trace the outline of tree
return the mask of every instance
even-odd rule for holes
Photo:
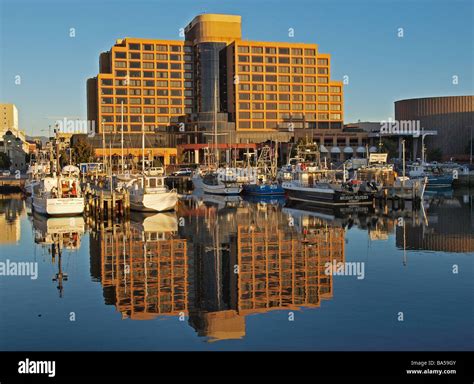
[[[6,153],[2,152],[0,154],[0,168],[3,169],[9,169],[11,165],[11,163],[10,159],[7,155]]]
[[[77,163],[87,163],[92,161],[93,159],[94,152],[93,148],[87,140],[83,138],[79,138],[74,144],[72,148],[73,148],[73,155]]]
[[[382,152],[388,153],[388,158],[393,158],[397,156],[398,152],[398,145],[396,141],[394,139],[390,138],[383,138],[382,141],[382,146],[381,148]]]

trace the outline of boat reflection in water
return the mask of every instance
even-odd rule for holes
[[[60,297],[63,297],[63,282],[68,280],[68,273],[63,271],[63,264],[62,259],[64,251],[75,251],[79,250],[81,243],[81,237],[85,231],[85,224],[84,220],[81,216],[71,217],[49,217],[34,213],[33,217],[34,237],[35,243],[39,244],[46,249],[51,256],[51,262],[55,265],[57,260],[57,272],[52,280],[58,283],[57,287]]]

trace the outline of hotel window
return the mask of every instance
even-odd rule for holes
[[[292,58],[291,62],[293,63],[291,64],[296,64],[301,65],[303,62],[302,58]]]
[[[292,87],[292,91],[295,92],[303,92],[303,86],[299,85],[293,85]]]
[[[327,111],[329,109],[327,104],[318,104],[317,110],[320,111]]]
[[[157,44],[155,48],[156,50],[157,51],[164,52],[168,51],[167,46],[168,45],[165,45]]]
[[[185,72],[184,74],[184,78],[187,79],[191,79],[193,78],[193,74],[188,72]]]
[[[139,60],[140,58],[140,53],[129,53],[129,59]]]
[[[192,56],[188,55],[184,55],[184,61],[192,61]]]
[[[132,50],[140,50],[140,44],[133,43],[129,43],[129,49]]]
[[[333,102],[340,102],[341,100],[341,96],[337,95],[331,95],[330,97],[330,101]]]
[[[265,78],[266,81],[269,82],[277,82],[277,76],[275,75],[266,75]]]
[[[290,90],[290,86],[288,85],[279,85],[279,87],[278,87],[280,92],[289,92]]]
[[[240,83],[239,85],[238,83],[239,90],[248,91],[250,90],[250,85],[248,84],[244,84]]]
[[[265,100],[272,101],[276,101],[278,97],[277,98],[277,94],[274,94],[268,93],[266,94],[265,95]]]
[[[238,48],[238,52],[241,53],[249,53],[249,47],[247,46],[239,46]]]
[[[261,47],[252,47],[251,51],[252,51],[253,54],[262,54],[263,52],[263,48]]]
[[[147,78],[151,78],[154,77],[154,72],[150,71],[144,71],[143,73],[143,77]]]
[[[253,93],[252,96],[252,100],[264,100],[264,94],[260,93]]]
[[[182,108],[170,108],[170,114],[182,114]]]
[[[154,96],[155,94],[155,90],[153,89],[144,89],[143,91],[143,95],[146,96]]]
[[[263,110],[264,108],[264,103],[252,103],[252,109],[257,110]]]
[[[328,82],[328,78],[326,77],[317,77],[317,83],[323,84],[327,84]]]
[[[333,111],[341,111],[341,105],[337,104],[331,104],[330,106],[330,110]]]
[[[130,68],[140,68],[140,64],[142,63],[139,62],[130,62],[129,64]]]
[[[192,52],[192,46],[184,46],[184,52],[188,53]]]
[[[102,85],[111,86],[113,83],[112,79],[102,79],[101,82]]]
[[[238,61],[241,62],[250,62],[250,57],[248,56],[243,55],[239,55],[238,57]]]
[[[132,115],[134,116],[130,116],[130,121],[133,122],[141,122],[141,116]]]
[[[306,119],[309,120],[316,120],[316,114],[312,113],[306,113]]]
[[[341,118],[341,114],[330,114],[330,119],[333,120],[340,120]]]
[[[265,91],[272,92],[276,92],[277,90],[277,85],[275,84],[266,84],[265,87]]]
[[[303,52],[302,53],[302,49],[298,48],[292,48],[291,50],[291,54],[293,55],[297,55],[301,56]]]
[[[264,80],[264,79],[263,75],[252,75],[252,81],[259,82],[263,82]]]
[[[127,71],[119,70],[117,71],[115,71],[115,75],[118,77],[125,77],[127,75]]]
[[[278,50],[279,54],[285,55],[289,55],[290,51],[289,48],[284,48],[280,47]]]
[[[143,68],[146,69],[154,69],[154,63],[152,62],[144,62],[143,64]]]
[[[316,95],[312,94],[306,94],[305,97],[305,101],[308,102],[312,102],[316,101]]]
[[[193,100],[191,99],[185,99],[184,102],[185,105],[191,105],[193,104]]]
[[[181,70],[181,63],[171,63],[170,65],[170,69],[173,70]]]
[[[113,93],[113,88],[102,88],[101,90],[101,94],[106,95],[112,95]]]
[[[166,54],[156,54],[156,60],[166,61],[168,59],[168,55]]]
[[[305,49],[304,52],[305,55],[308,56],[315,56],[316,54],[316,50],[314,49]]]
[[[328,91],[328,87],[326,86],[318,86],[317,89],[318,94],[319,92],[322,93],[327,93]]]
[[[172,89],[171,92],[171,96],[182,96],[182,93],[180,89]]]
[[[238,67],[238,71],[241,72],[250,72],[250,66],[246,65],[239,65]]]
[[[307,74],[314,74],[316,73],[316,69],[313,67],[305,67],[304,69],[304,73]]]
[[[156,78],[168,78],[168,72],[157,72],[156,74]]]
[[[161,63],[157,63],[157,69],[168,69],[168,63],[163,63],[159,62]]]
[[[113,107],[101,107],[101,112],[104,113],[113,113]]]
[[[340,93],[341,91],[341,87],[337,86],[331,86],[330,88],[330,92],[333,93]]]
[[[239,112],[239,118],[242,119],[250,119],[250,112]]]
[[[252,62],[255,63],[263,63],[263,56],[252,56]]]
[[[165,107],[160,107],[157,109],[159,114],[167,114],[169,113],[169,109]]]
[[[265,63],[274,64],[278,61],[277,60],[275,56],[268,56],[266,57],[265,58]]]
[[[292,109],[295,110],[303,110],[303,104],[292,104]]]
[[[155,116],[144,116],[144,122],[149,123],[154,123],[155,121]]]
[[[186,88],[190,88],[193,87],[193,83],[189,81],[185,81],[184,83],[184,87]]]
[[[113,99],[111,98],[102,98],[101,101],[102,104],[113,104]]]
[[[102,116],[102,121],[107,122],[112,122],[114,121],[113,116]]]
[[[175,78],[173,79],[180,78],[181,78],[181,72],[170,72],[170,78]]]
[[[281,66],[278,68],[278,72],[281,73],[290,73],[290,67],[285,66]]]
[[[265,66],[266,72],[275,73],[277,72],[277,67],[275,66],[267,66],[266,67]]]
[[[168,96],[168,90],[166,89],[158,89],[157,92],[157,96]]]
[[[316,78],[314,77],[305,77],[305,83],[316,83]]]
[[[142,57],[145,60],[153,60],[154,58],[154,54],[152,53],[144,53]]]
[[[293,94],[292,97],[292,101],[303,101],[303,95],[301,94]]]
[[[143,44],[143,50],[148,51],[152,51],[153,49],[153,45],[151,44]]]
[[[188,107],[189,108],[185,108],[184,111],[185,114],[191,114],[193,113],[193,109]]]
[[[239,128],[243,129],[247,129],[250,128],[250,122],[248,121],[243,121],[239,122]]]
[[[293,82],[300,83],[304,82],[303,81],[303,77],[301,76],[293,76]]]
[[[318,95],[318,101],[323,102],[327,102],[328,100],[328,96],[326,95]]]
[[[160,123],[167,123],[168,121],[168,117],[166,116],[157,116],[157,122]]]
[[[327,66],[328,66],[328,59],[318,59],[317,62],[318,65]]]
[[[316,105],[314,104],[306,104],[305,106],[305,110],[316,110]]]
[[[279,104],[279,109],[282,110],[289,110],[290,108],[290,104],[286,103],[282,104]]]
[[[184,64],[184,69],[187,70],[192,70],[193,66],[192,68],[192,64],[188,63],[186,64]]]
[[[272,47],[266,47],[265,49],[265,53],[268,54],[276,54],[276,48]]]
[[[171,105],[180,105],[182,104],[182,100],[180,99],[171,99]]]
[[[279,63],[282,64],[289,64],[290,62],[290,58],[288,57],[279,57],[278,60]]]
[[[279,82],[290,82],[290,77],[288,76],[279,76],[278,79]]]
[[[180,61],[181,59],[181,55],[177,54],[170,54],[170,61]]]
[[[273,112],[267,112],[266,114],[266,118],[269,119],[277,119],[277,113]]]
[[[282,120],[288,119],[290,118],[290,114],[288,113],[279,113],[279,119]]]
[[[115,91],[116,95],[127,95],[127,89],[125,88],[117,88]],[[134,90],[130,90],[130,94],[132,94],[132,91]]]
[[[253,84],[252,86],[252,90],[255,91],[263,91],[264,89],[263,90],[263,85],[261,84]]]
[[[264,117],[264,113],[260,112],[253,112],[252,115],[252,119],[263,119]]]
[[[325,113],[318,113],[318,119],[324,120],[328,120],[329,119],[329,115]]]
[[[252,66],[251,69],[252,67],[252,72],[263,72],[263,66]]]
[[[130,104],[141,104],[141,98],[130,98]],[[118,102],[117,102],[118,104],[120,103]]]
[[[266,109],[269,110],[276,110],[277,108],[277,103],[266,103]]]
[[[175,45],[171,45],[170,47],[170,51],[173,52],[181,52],[181,46]]]
[[[155,81],[153,80],[144,80],[144,86],[147,87],[154,87],[155,85]]]
[[[250,109],[250,103],[246,103],[248,102],[242,103],[243,102],[239,103],[239,108],[242,109],[246,109],[246,110]]]
[[[250,76],[246,74],[240,74],[242,75],[238,75],[239,81],[250,81]]]
[[[315,65],[316,61],[314,58],[305,58],[304,61],[305,65]]]
[[[318,67],[318,74],[328,74],[328,68],[322,67]]]
[[[239,93],[239,99],[244,100],[250,100],[250,94],[246,93]]]
[[[175,88],[181,88],[181,86],[182,82],[180,81],[170,81],[170,87]]]
[[[301,74],[303,73],[303,68],[301,67],[292,67],[292,73]]]
[[[127,98],[121,97],[119,97],[115,99],[115,103],[117,104],[121,104],[122,103],[127,104]]]
[[[155,108],[153,107],[145,107],[144,109],[144,113],[155,113]]]
[[[141,72],[139,71],[130,71],[129,74],[130,77],[141,77]]]
[[[252,122],[252,127],[256,129],[263,129],[264,127],[264,122],[257,122],[259,121],[255,122],[256,121]]]
[[[115,58],[122,59],[126,59],[126,52],[115,52]]]

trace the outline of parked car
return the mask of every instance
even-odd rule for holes
[[[172,173],[172,176],[191,176],[193,171],[192,170],[191,168],[180,168],[180,169]]]
[[[148,169],[147,172],[150,176],[160,176],[164,174],[164,168],[162,167],[152,167]]]
[[[10,176],[11,174],[12,173],[8,170],[4,170],[3,172],[2,170],[2,176]]]

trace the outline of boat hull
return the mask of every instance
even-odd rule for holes
[[[294,186],[290,183],[283,183],[283,187],[287,194],[290,200],[306,202],[322,205],[338,206],[372,204],[373,198],[369,194],[360,192],[356,193],[347,193],[330,189],[313,187],[300,187]]]
[[[32,204],[34,211],[40,214],[46,215],[54,217],[69,216],[81,215],[84,211],[84,198],[48,198],[32,197]]]
[[[135,196],[130,195],[130,208],[135,211],[142,212],[163,212],[170,211],[174,210],[178,201],[178,194],[174,191],[169,191],[171,192],[147,194]]]
[[[260,185],[256,184],[245,184],[243,187],[243,193],[250,195],[266,196],[277,195],[284,195],[285,191],[281,185],[275,184],[264,184]]]

